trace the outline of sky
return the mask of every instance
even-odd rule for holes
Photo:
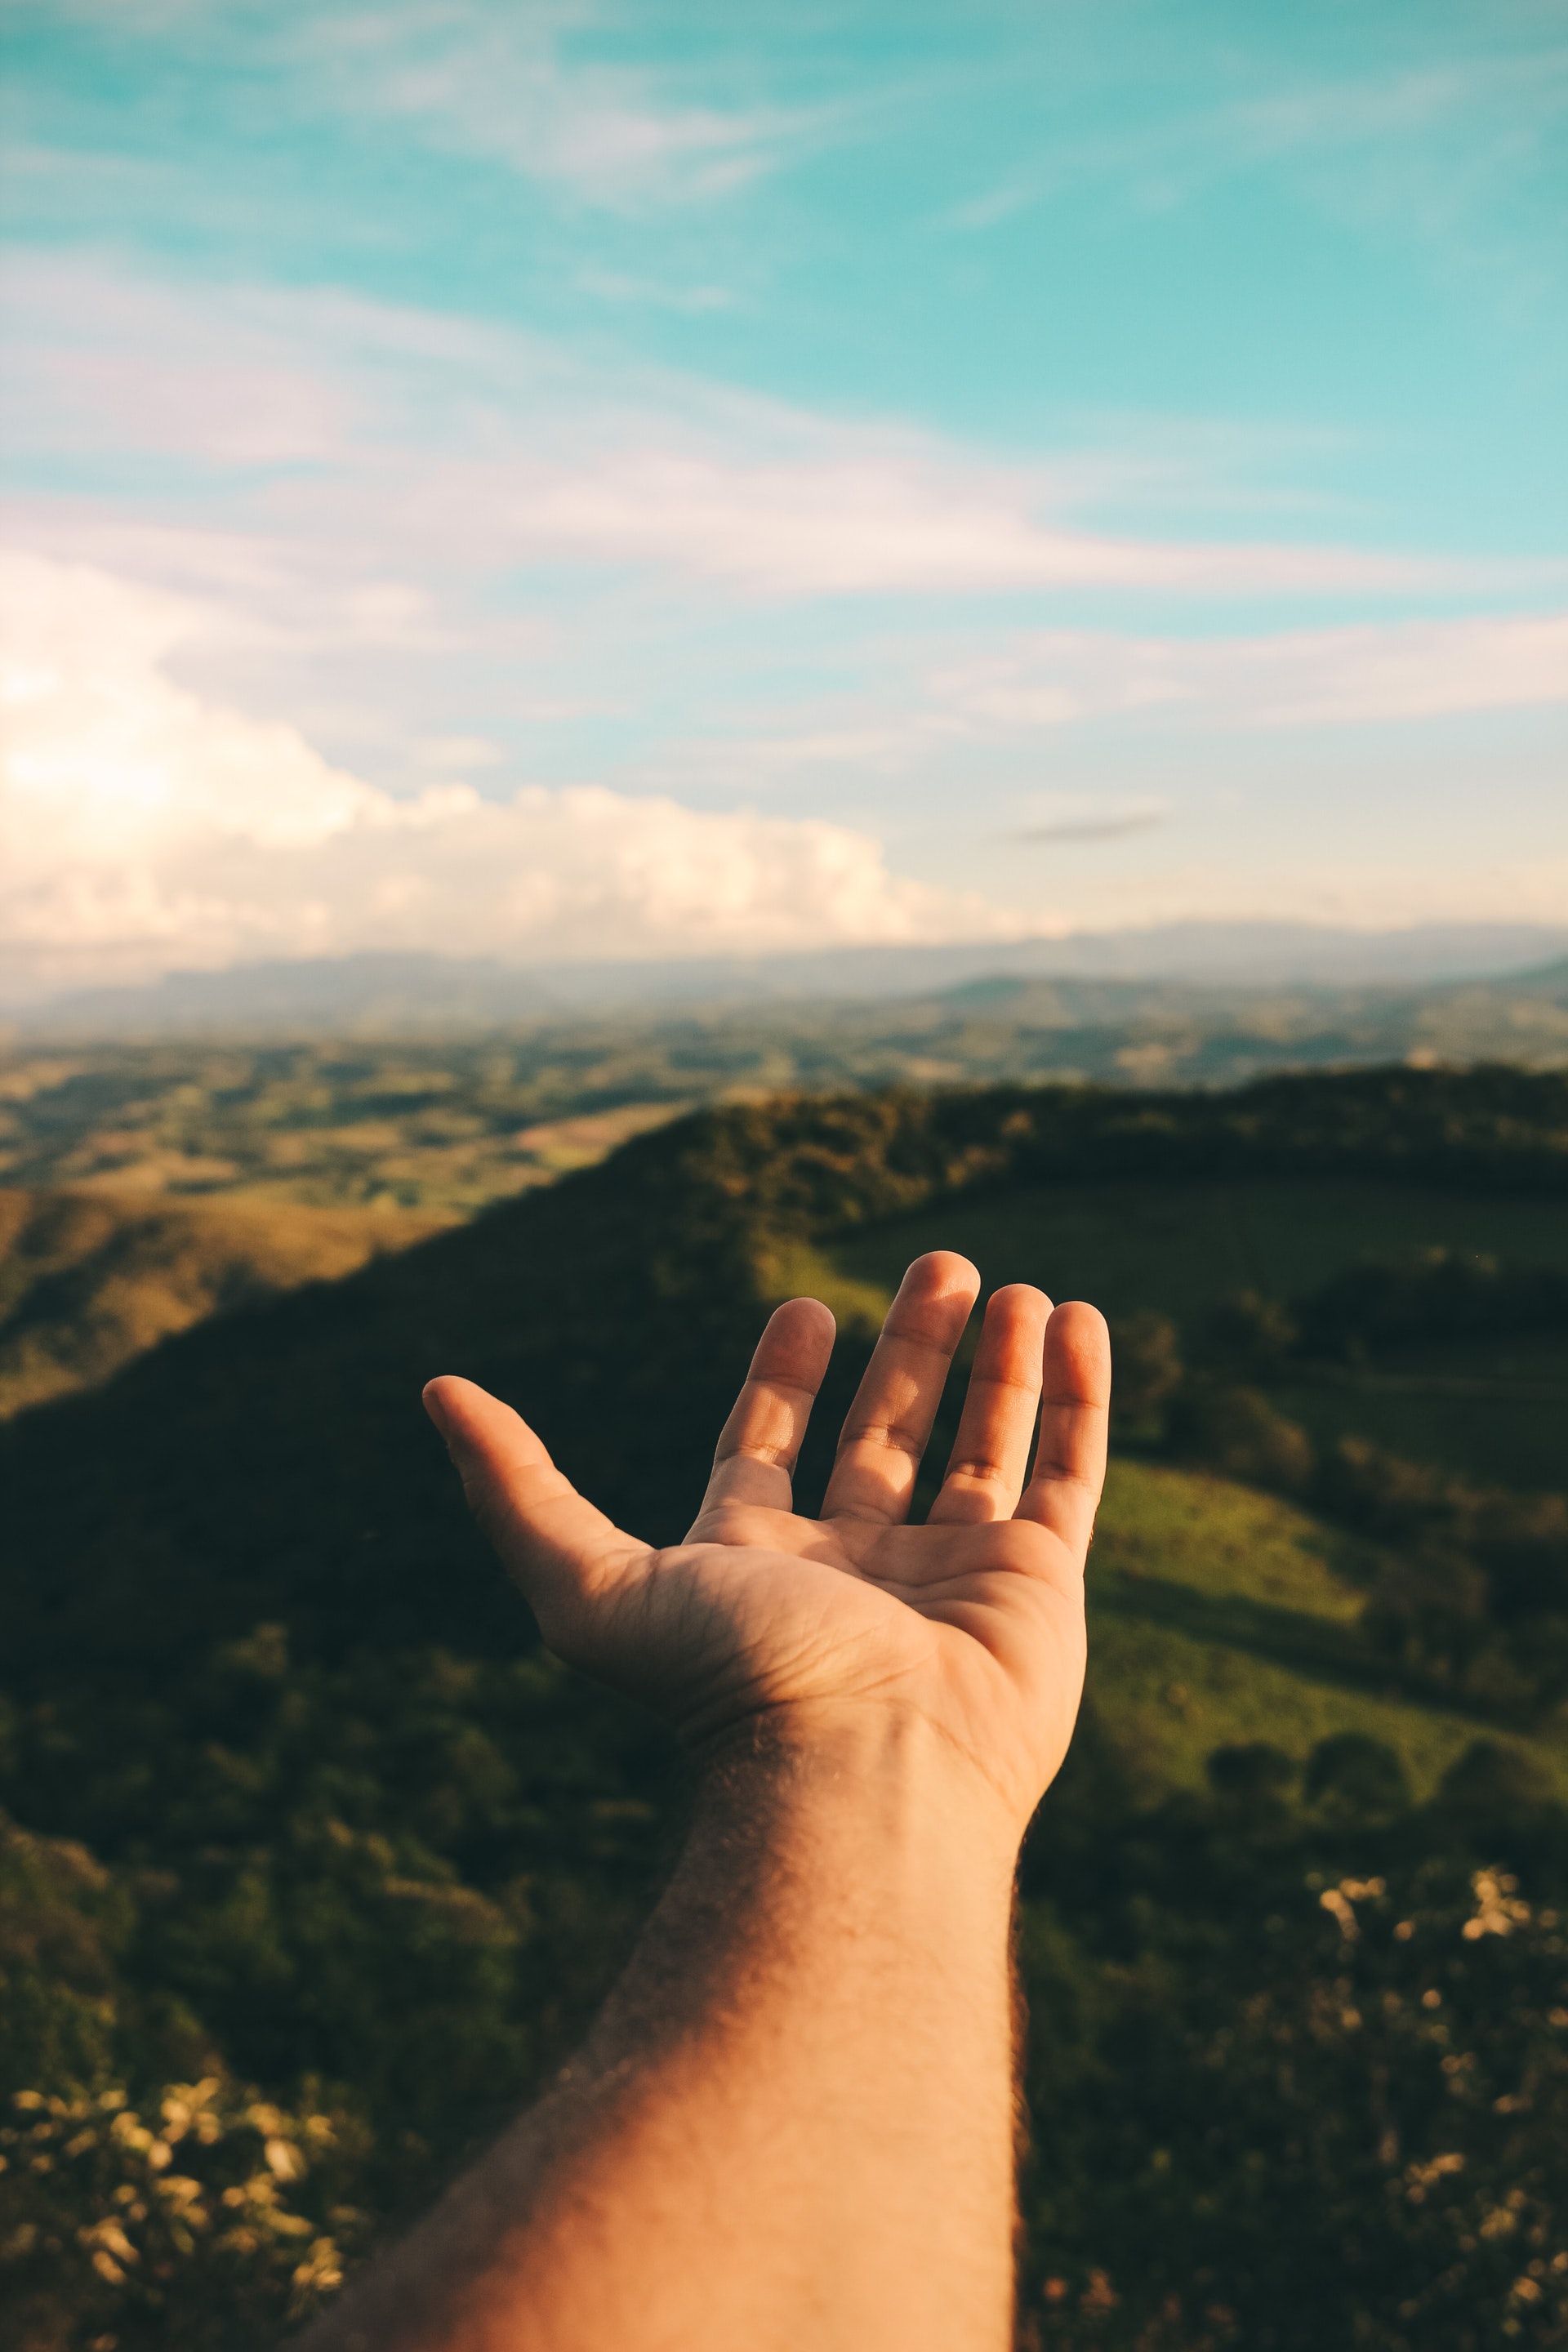
[[[532,0],[0,0],[0,991],[17,993],[260,958],[400,947],[544,961],[1022,937],[1208,919],[1568,922],[1568,16],[1562,0],[961,0],[532,5]]]

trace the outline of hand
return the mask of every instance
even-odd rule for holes
[[[790,1477],[833,1344],[834,1318],[820,1302],[797,1297],[773,1314],[719,1444],[707,1495],[684,1544],[658,1551],[615,1527],[555,1469],[540,1440],[514,1412],[466,1380],[439,1378],[425,1391],[478,1519],[531,1604],[547,1643],[567,1661],[655,1706],[695,1745],[759,1717],[804,1738],[843,1723],[931,1730],[996,1792],[1017,1834],[1066,1754],[1085,1667],[1081,1577],[1104,1473],[1110,1363],[1103,1318],[1081,1303],[1058,1307],[1028,1286],[1005,1287],[991,1298],[946,1479],[923,1527],[906,1524],[915,1480],[953,1354],[980,1289],[976,1269],[952,1253],[932,1253],[910,1266],[847,1420],[819,1521],[794,1515]],[[1045,1403],[1032,1472],[1025,1478],[1042,1385]]]

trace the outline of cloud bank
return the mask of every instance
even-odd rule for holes
[[[0,561],[0,981],[13,994],[52,985],[144,978],[172,968],[216,967],[244,957],[335,954],[373,947],[495,955],[522,961],[775,952],[841,944],[1019,937],[1031,926],[977,898],[895,877],[872,836],[826,822],[693,811],[668,798],[635,798],[595,787],[524,788],[500,803],[451,782],[401,800],[327,762],[295,729],[214,705],[181,688],[165,669],[171,652],[202,629],[202,614],[179,601],[92,570],[16,553]]]

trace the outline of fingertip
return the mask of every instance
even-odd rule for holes
[[[421,1401],[428,1417],[444,1438],[448,1437],[450,1425],[443,1394],[453,1376],[437,1376],[424,1384],[421,1395]]]
[[[426,1412],[449,1445],[473,1438],[476,1419],[482,1421],[487,1407],[510,1420],[510,1411],[475,1382],[458,1375],[438,1375],[426,1383],[421,1394]]]
[[[1110,1349],[1108,1325],[1101,1311],[1085,1300],[1068,1300],[1054,1307],[1047,1327],[1047,1341],[1055,1355],[1071,1370],[1075,1384],[1087,1399],[1109,1393],[1110,1372]]]
[[[788,1316],[803,1331],[814,1325],[826,1335],[830,1342],[837,1333],[837,1320],[832,1311],[824,1301],[808,1295],[801,1295],[785,1301],[775,1312],[775,1318]]]
[[[805,1386],[815,1387],[825,1374],[837,1337],[837,1320],[824,1302],[804,1295],[782,1303],[770,1318],[752,1362],[753,1378],[759,1371],[770,1378],[782,1373]]]
[[[1064,1332],[1110,1338],[1105,1317],[1098,1307],[1084,1300],[1070,1299],[1062,1302],[1054,1308],[1054,1317],[1063,1318]]]
[[[1014,1315],[1028,1312],[1038,1314],[1043,1324],[1053,1313],[1053,1304],[1049,1297],[1037,1286],[1026,1283],[1015,1283],[1003,1286],[992,1293],[986,1307],[987,1317],[994,1313]]]
[[[907,1267],[894,1306],[929,1306],[942,1309],[955,1302],[963,1302],[966,1318],[972,1310],[982,1288],[982,1279],[976,1265],[956,1252],[939,1250],[922,1254]]]

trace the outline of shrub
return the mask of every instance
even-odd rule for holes
[[[1459,1685],[1491,1637],[1487,1578],[1474,1563],[1452,1549],[1427,1544],[1410,1555],[1394,1555],[1382,1565],[1362,1618],[1363,1630],[1375,1650],[1417,1670]]]
[[[1167,1423],[1173,1450],[1237,1480],[1286,1494],[1302,1494],[1311,1482],[1315,1465],[1314,1451],[1306,1431],[1279,1412],[1259,1391],[1252,1388],[1190,1382],[1173,1399]]]
[[[1289,1308],[1281,1302],[1250,1288],[1226,1298],[1209,1319],[1206,1337],[1217,1356],[1252,1373],[1272,1370],[1292,1352],[1299,1337],[1297,1323]]]
[[[1112,1412],[1118,1427],[1124,1429],[1150,1424],[1182,1383],[1184,1374],[1177,1328],[1170,1318],[1149,1309],[1110,1321],[1113,1371]]]
[[[1297,1778],[1297,1765],[1288,1754],[1268,1741],[1253,1741],[1222,1746],[1212,1751],[1205,1761],[1205,1771],[1215,1794],[1223,1801],[1251,1812],[1277,1804]]]
[[[1450,1810],[1503,1822],[1522,1809],[1535,1808],[1551,1801],[1555,1791],[1543,1768],[1528,1752],[1510,1744],[1485,1738],[1471,1743],[1445,1774],[1438,1791],[1439,1801]]]
[[[1395,1749],[1369,1734],[1350,1731],[1332,1735],[1317,1743],[1308,1759],[1303,1785],[1306,1800],[1349,1822],[1362,1822],[1401,1813],[1410,1807],[1411,1794],[1404,1763]]]
[[[363,2235],[363,2216],[341,2195],[360,2150],[353,2127],[332,2115],[287,2113],[216,2077],[166,2086],[139,2111],[118,2087],[15,2094],[12,2121],[0,2131],[0,2267],[6,2304],[37,2352],[79,2344],[174,2352],[230,2352],[230,2347],[271,2342],[281,2324],[306,2316],[334,2292],[342,2280],[343,2242]]]

